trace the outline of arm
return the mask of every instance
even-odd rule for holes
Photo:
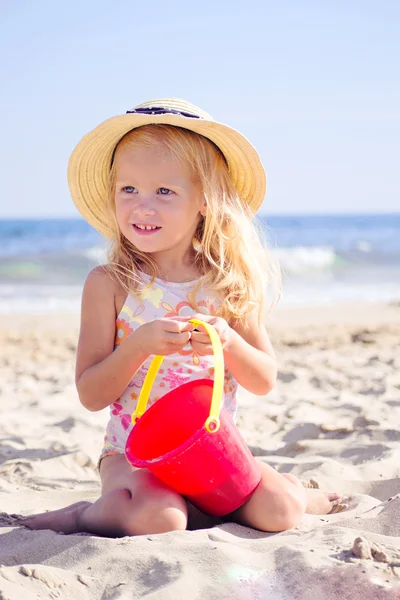
[[[224,348],[224,358],[226,366],[240,385],[253,394],[262,395],[269,393],[275,386],[277,375],[277,367],[275,354],[267,332],[264,326],[259,327],[256,316],[249,319],[249,325],[246,329],[239,323],[233,324],[230,331],[229,340]]]
[[[231,326],[221,317],[196,314],[194,317],[200,320],[206,321],[216,329],[223,347],[225,364],[238,383],[250,392],[259,395],[264,395],[271,391],[276,383],[277,369],[275,354],[267,332],[264,326],[259,326],[256,315],[249,316],[248,326],[244,327],[239,321],[235,321]],[[200,331],[193,331],[191,338],[192,348],[200,355],[212,354],[213,352],[208,334],[200,326]],[[181,320],[187,320],[192,317],[180,317]]]
[[[125,341],[114,350],[116,317],[115,296],[118,288],[103,267],[92,270],[85,283],[82,300],[80,336],[78,346],[76,368],[76,385],[81,403],[89,410],[98,411],[110,405],[119,398],[128,385],[132,377],[149,356],[156,354],[164,356],[178,352],[189,342],[193,324],[178,322],[171,318],[156,319],[139,326]]]
[[[127,386],[133,375],[140,367],[148,356],[141,350],[139,329],[133,333],[114,351],[116,313],[115,306],[115,294],[116,286],[104,269],[100,267],[92,270],[85,283],[82,297],[81,326],[77,352],[76,371],[76,385],[81,403],[89,410],[98,411],[108,406],[118,399]]]

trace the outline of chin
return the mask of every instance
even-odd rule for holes
[[[151,254],[165,250],[166,249],[158,244],[157,244],[149,242],[150,243],[144,243],[140,241],[142,240],[131,240],[131,243],[139,250],[145,253]]]

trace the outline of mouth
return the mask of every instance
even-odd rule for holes
[[[152,234],[160,230],[162,228],[161,227],[154,225],[143,224],[139,224],[133,223],[132,226],[135,232],[136,232],[142,235],[147,235]]]

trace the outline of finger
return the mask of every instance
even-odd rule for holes
[[[191,345],[194,352],[201,356],[212,355],[213,355],[213,349],[211,345],[209,344],[201,344],[191,341]]]
[[[191,332],[187,331],[183,331],[185,332],[179,333],[167,332],[166,335],[165,341],[169,344],[171,344],[175,346],[181,346],[186,344],[190,341],[191,337]]]
[[[203,318],[205,316],[201,315],[200,315],[198,319],[199,321],[203,321],[205,323],[209,325],[214,325],[213,317]],[[205,326],[201,324],[196,324],[195,326],[197,331],[200,331],[206,333],[208,336],[207,330]]]
[[[208,334],[206,333],[201,332],[197,331],[193,331],[191,336],[192,340],[199,343],[208,344],[210,343],[210,338]]]
[[[195,317],[193,316],[176,316],[172,317],[165,317],[171,319],[178,321],[184,321],[186,322],[191,319]]]
[[[186,321],[194,319],[195,320],[202,321],[207,323],[213,320],[215,318],[201,313],[196,313],[192,315],[175,317],[174,318],[178,320],[182,320]]]
[[[194,316],[181,316],[179,317],[174,317],[175,320],[181,322],[185,322],[187,323],[193,319],[201,320]],[[193,328],[192,330],[198,330],[198,329],[200,326],[199,325],[190,323],[191,324]]]
[[[189,332],[194,330],[194,325],[191,323],[174,319],[169,320],[167,317],[164,324],[164,330],[168,332],[173,333]]]

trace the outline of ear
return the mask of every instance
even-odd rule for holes
[[[205,217],[207,212],[207,203],[205,198],[204,197],[201,201],[200,199],[200,206],[199,211],[202,216]]]

